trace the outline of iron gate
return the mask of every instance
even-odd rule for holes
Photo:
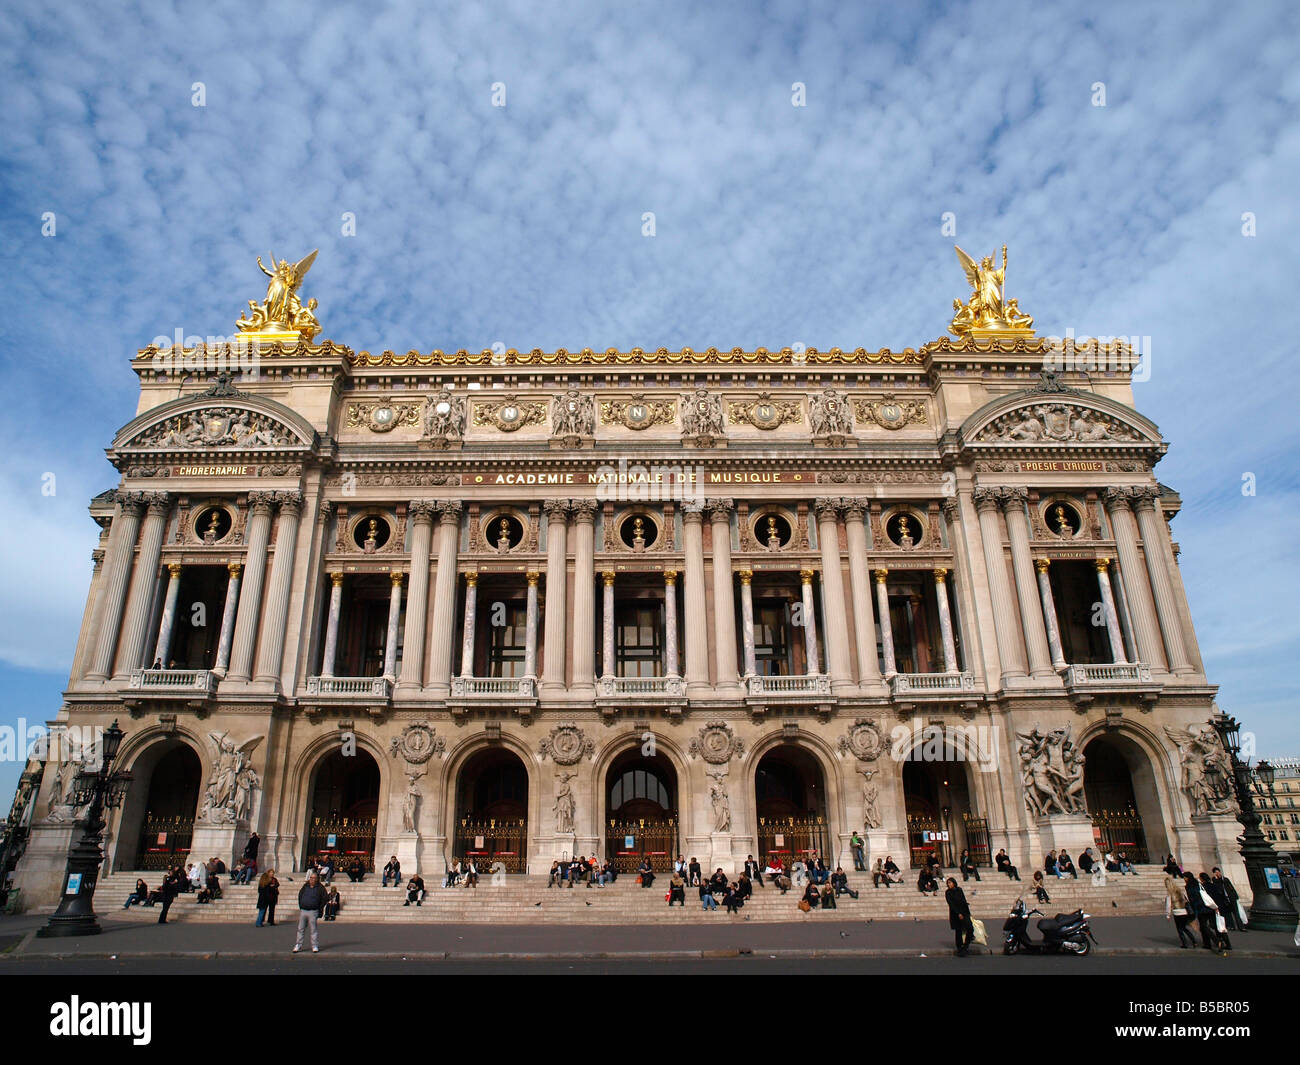
[[[527,848],[527,819],[500,819],[472,820],[464,818],[458,823],[455,836],[453,858],[472,858],[481,875],[488,872],[497,861],[501,862],[507,873],[522,873],[526,872]]]
[[[314,818],[309,828],[307,837],[306,858],[317,858],[332,854],[337,872],[343,873],[357,860],[361,861],[366,872],[374,873],[374,853],[377,823],[375,818]]]
[[[991,846],[987,819],[964,813],[963,822],[965,833],[965,847],[976,866],[992,866]]]
[[[1094,839],[1103,856],[1106,852],[1124,853],[1129,861],[1135,864],[1146,864],[1149,859],[1142,822],[1135,810],[1121,811],[1102,811],[1093,815],[1092,822]]]
[[[632,821],[609,820],[606,841],[606,851],[617,873],[636,873],[643,858],[648,859],[653,870],[658,873],[670,872],[672,860],[679,851],[677,818],[673,816],[665,819],[640,819]]]
[[[758,838],[759,860],[765,865],[771,857],[779,857],[788,870],[794,861],[807,861],[814,853],[833,869],[834,857],[829,848],[827,824],[822,816],[801,817],[769,818],[760,817]]]
[[[142,828],[137,854],[136,868],[142,870],[164,870],[175,864],[184,864],[184,860],[191,848],[194,818],[190,817],[175,816],[169,817],[147,817]]]

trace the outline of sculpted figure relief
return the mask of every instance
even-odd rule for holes
[[[722,404],[720,398],[711,396],[707,390],[699,389],[692,393],[684,394],[681,399],[682,436],[697,438],[700,442],[711,441],[724,435]]]
[[[867,828],[874,829],[879,828],[884,824],[878,807],[879,787],[871,781],[876,771],[872,769],[866,768],[858,770],[863,777],[863,796],[864,822]]]
[[[832,389],[828,389],[810,398],[809,417],[812,434],[820,436],[847,436],[853,432],[852,414],[849,404]]]
[[[1140,439],[1134,430],[1115,419],[1107,417],[1100,412],[1085,407],[1063,403],[1046,403],[1018,409],[1001,416],[979,433],[977,439],[983,442],[1047,441],[1092,443],[1106,441],[1131,442]]]
[[[212,407],[202,411],[194,411],[167,419],[136,436],[127,446],[136,447],[183,449],[230,446],[248,449],[262,447],[292,447],[299,443],[295,435],[267,416],[239,408]]]
[[[1086,813],[1083,795],[1083,777],[1084,757],[1071,739],[1071,729],[1067,726],[1043,734],[1036,728],[1028,732],[1017,732],[1027,807],[1036,816]]]
[[[246,319],[242,314],[235,325],[242,332],[285,331],[292,330],[298,332],[310,343],[320,328],[313,312],[316,307],[316,299],[310,299],[304,308],[297,293],[318,252],[314,251],[296,263],[271,258],[273,269],[267,269],[259,256],[256,263],[269,280],[265,299],[260,305],[251,300],[247,302],[252,316]]]
[[[553,435],[557,437],[580,436],[593,436],[595,429],[595,413],[593,399],[571,388],[561,396],[555,397],[552,410]]]
[[[574,830],[575,804],[571,783],[576,774],[571,772],[563,772],[556,775],[556,795],[553,808],[556,818],[556,832],[563,834],[571,834]]]
[[[436,395],[427,398],[423,417],[423,437],[427,439],[460,439],[463,435],[465,423],[465,407],[464,400],[454,396],[447,390],[442,390]]]
[[[1232,777],[1231,764],[1212,725],[1207,724],[1196,729],[1187,729],[1166,725],[1165,732],[1178,748],[1182,772],[1182,788],[1191,803],[1194,816],[1231,811]]]
[[[731,814],[726,784],[727,773],[724,769],[718,771],[708,771],[710,800],[714,810],[715,820],[714,831],[720,833],[730,832]]]
[[[251,769],[251,756],[265,736],[257,735],[237,747],[227,732],[209,734],[217,748],[200,815],[201,819],[217,823],[238,821],[241,815],[239,811],[242,805],[245,817],[251,805],[251,791],[257,784],[257,778]],[[242,789],[245,793],[241,799],[238,794]]]

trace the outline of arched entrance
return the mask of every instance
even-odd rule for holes
[[[313,772],[305,857],[314,858],[332,855],[337,866],[344,869],[360,858],[365,870],[373,872],[377,820],[380,791],[380,770],[375,760],[367,751],[359,748],[346,755],[342,749],[333,751],[321,758]]]
[[[819,856],[828,863],[833,861],[829,840],[825,778],[817,758],[808,750],[784,743],[769,751],[760,759],[755,772],[755,805],[758,822],[758,858],[765,863],[769,857],[779,857],[787,867],[794,861],[807,861],[810,857]]]
[[[637,747],[618,756],[610,766],[605,779],[606,823],[606,852],[618,872],[635,873],[643,859],[648,859],[656,872],[667,872],[678,849],[678,801],[677,774],[671,762],[660,753],[646,758]]]
[[[186,742],[173,738],[155,744],[144,751],[132,765],[134,781],[123,810],[121,839],[126,848],[118,862],[118,869],[161,870],[175,864],[183,864],[190,849],[194,824],[202,783],[202,767],[198,754]]]
[[[912,867],[919,867],[933,851],[945,867],[955,866],[963,849],[968,850],[976,865],[991,865],[991,859],[987,821],[979,815],[972,802],[966,762],[950,757],[933,760],[926,745],[920,744],[903,763],[903,788],[909,840],[909,854]]]
[[[1084,748],[1084,792],[1097,846],[1104,853],[1109,850],[1124,852],[1131,862],[1148,863],[1152,848],[1169,854],[1153,766],[1145,753],[1134,740],[1117,733],[1094,737]]]
[[[472,857],[481,871],[490,869],[495,862],[501,862],[509,874],[526,872],[528,799],[528,773],[521,759],[509,749],[494,747],[478,751],[466,761],[457,776],[455,815],[454,857]]]

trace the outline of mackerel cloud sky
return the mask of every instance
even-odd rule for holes
[[[0,14],[0,268],[0,371],[3,375],[0,553],[0,720],[45,720],[57,713],[85,600],[95,531],[84,504],[116,479],[101,450],[134,414],[138,388],[126,360],[157,335],[229,333],[245,301],[265,290],[253,256],[297,257],[321,249],[303,294],[317,297],[324,335],[357,348],[609,347],[916,346],[941,334],[964,283],[940,219],[956,214],[957,242],[976,255],[1010,245],[1008,288],[1044,332],[1150,336],[1152,377],[1136,387],[1137,403],[1172,443],[1157,475],[1184,496],[1174,532],[1208,670],[1223,705],[1258,733],[1263,753],[1300,755],[1290,669],[1298,660],[1295,254],[1300,238],[1294,187],[1300,164],[1296,9],[1287,3],[1143,5],[608,4],[503,4],[7,4]],[[0,764],[0,786],[8,793],[20,767]],[[793,83],[806,85],[806,107],[791,106]],[[657,235],[641,236],[645,211],[655,212]],[[492,107],[492,84],[505,84],[506,107]],[[41,236],[44,213],[55,213],[57,235]],[[356,215],[356,236],[341,235],[343,213]],[[191,106],[194,82],[204,83],[206,106]],[[1257,495],[1242,496],[1244,473],[1256,475]],[[1092,106],[1095,82],[1105,83],[1106,107]],[[1242,235],[1244,213],[1255,215],[1256,236]]]

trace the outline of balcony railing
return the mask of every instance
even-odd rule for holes
[[[532,677],[490,677],[456,676],[451,679],[451,697],[456,698],[509,698],[536,699],[536,679]]]
[[[597,680],[598,696],[613,698],[621,697],[654,696],[679,697],[684,696],[684,683],[681,676],[635,677],[603,676]]]
[[[830,695],[830,678],[824,674],[797,674],[795,675],[751,675],[746,678],[748,695],[752,697]]]
[[[1069,665],[1065,678],[1066,684],[1072,687],[1105,686],[1128,683],[1150,683],[1152,679],[1150,666],[1140,663],[1091,663]]]
[[[385,677],[358,677],[314,676],[307,678],[307,694],[315,696],[333,696],[389,699],[391,692],[391,681]]]
[[[897,673],[891,679],[891,689],[895,695],[903,694],[916,695],[973,692],[975,688],[974,675],[968,671],[958,673]]]
[[[164,695],[174,695],[179,694],[209,697],[215,692],[217,677],[210,670],[154,670],[138,669],[130,672],[129,689]]]

